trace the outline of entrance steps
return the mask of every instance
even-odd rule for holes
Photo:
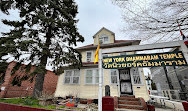
[[[133,95],[120,95],[122,96],[118,97],[118,106],[117,111],[135,111],[133,110],[138,111],[142,111],[140,110],[144,111],[144,108],[142,104],[141,103],[140,98],[135,98],[135,96]]]

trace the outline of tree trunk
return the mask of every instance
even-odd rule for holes
[[[33,96],[32,97],[36,99],[37,99],[42,96],[43,89],[43,85],[46,72],[46,71],[45,67],[47,62],[47,57],[48,59],[47,55],[43,55],[41,58],[41,63],[42,67],[39,68],[43,68],[41,73],[40,71],[36,76],[35,80],[35,84],[33,92]]]
[[[33,93],[33,98],[37,99],[38,98],[42,96],[43,86],[43,85],[45,74],[37,74],[36,76],[34,88]]]
[[[33,96],[32,97],[37,99],[38,98],[42,96],[43,89],[43,85],[46,72],[46,68],[45,70],[46,66],[48,58],[48,57],[50,54],[49,47],[51,43],[51,36],[52,38],[51,30],[51,26],[49,26],[47,30],[48,30],[46,34],[46,38],[47,38],[45,43],[45,47],[43,49],[42,55],[43,54],[41,58],[41,62],[40,64],[45,71],[42,72],[44,73],[40,73],[36,75],[35,84],[33,92]]]

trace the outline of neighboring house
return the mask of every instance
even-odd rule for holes
[[[11,72],[13,68],[16,64],[16,62],[10,62],[7,68],[6,73],[5,75],[3,84],[0,85],[1,90],[0,94],[0,98],[6,98],[17,97],[21,97],[32,96],[33,91],[35,82],[33,80],[32,84],[29,80],[23,81],[20,87],[16,86],[12,86],[11,82],[15,76],[21,76],[25,75],[24,66],[26,65],[23,65],[16,71],[14,75],[11,76]],[[47,71],[47,72],[45,76],[43,87],[43,94],[48,95],[53,95],[56,89],[57,82],[58,78],[59,77],[52,72],[53,71]],[[35,67],[33,65],[31,68],[31,72],[33,71]]]
[[[55,94],[56,97],[64,97],[69,95],[76,96],[83,98],[94,99],[98,99],[98,85],[99,79],[98,64],[94,64],[94,57],[96,49],[97,49],[98,41],[102,43],[99,48],[105,49],[109,48],[118,47],[134,45],[139,45],[140,41],[141,40],[116,40],[115,37],[115,33],[112,32],[105,28],[101,28],[93,37],[94,41],[94,43],[92,44],[77,48],[78,51],[82,54],[82,58],[83,66],[79,69],[67,68],[64,72],[64,73],[60,75],[58,79],[57,88]],[[146,83],[144,75],[143,70],[142,68],[127,68],[119,70],[113,69],[103,69],[103,97],[105,94],[105,86],[108,85],[110,86],[110,92],[111,96],[117,96],[119,97],[124,94],[135,95],[135,97],[143,97],[146,102],[149,98],[146,86]],[[129,54],[133,54],[136,52],[125,52],[121,53],[105,54],[102,56],[113,56]]]
[[[155,67],[151,68],[151,73],[153,81],[156,85],[158,92],[159,95],[161,95],[165,96],[165,91],[170,90],[168,91],[172,90],[176,90],[176,92],[178,91],[180,93],[180,97],[177,97],[184,100],[187,98],[185,97],[188,93],[188,77],[187,73],[188,71],[188,67],[186,66],[174,66],[176,67],[170,66],[166,66],[166,68],[162,67]]]
[[[162,94],[161,89],[162,90],[169,90],[170,88],[169,89],[169,84],[167,78],[163,67],[152,67],[150,68],[153,82],[155,83],[157,88],[158,92],[160,92],[161,94],[158,95],[160,95]]]

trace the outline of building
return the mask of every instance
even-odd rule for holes
[[[17,76],[21,76],[25,75],[24,66],[26,65],[21,65],[21,67],[16,71],[14,75],[11,76],[11,72],[13,68],[16,64],[16,62],[10,62],[6,70],[5,76],[4,78],[4,82],[1,84],[0,85],[1,90],[0,91],[0,98],[6,98],[17,97],[21,97],[32,96],[33,91],[34,87],[35,81],[32,82],[32,84],[29,80],[23,81],[19,87],[18,86],[14,86],[11,84],[14,77]],[[52,71],[47,71],[46,75],[45,75],[43,87],[43,92],[44,96],[49,95],[53,95],[56,89],[57,82],[58,78],[57,74],[56,76]],[[31,68],[31,72],[33,71],[35,67],[33,65]]]
[[[125,46],[135,45],[139,45],[140,41],[141,40],[116,40],[115,37],[115,33],[103,27],[103,28],[98,31],[93,37],[94,41],[94,43],[92,44],[77,48],[78,51],[82,54],[82,58],[83,66],[79,69],[75,69],[68,67],[67,68],[64,72],[64,73],[60,75],[58,79],[57,88],[55,94],[56,97],[64,97],[69,95],[76,96],[80,98],[98,99],[98,87],[99,77],[98,68],[98,64],[94,64],[94,58],[95,52],[97,48],[98,43],[98,39],[101,44],[100,47],[104,49],[116,47]],[[145,99],[146,102],[149,98],[148,93],[146,86],[146,83],[144,75],[143,70],[142,68],[127,68],[125,69],[121,69],[117,70],[113,69],[103,69],[103,97],[105,94],[105,86],[108,85],[110,86],[110,92],[111,96],[115,96],[119,97],[122,95],[126,94],[131,95],[135,95],[135,97],[141,97]],[[105,54],[103,56],[113,56],[129,54],[133,54],[136,52],[125,52],[121,53]]]
[[[167,94],[166,92],[171,91],[175,91],[175,92],[180,94],[176,95],[180,97],[175,98],[174,96],[174,99],[181,99],[186,100],[188,92],[188,78],[187,74],[188,68],[187,66],[174,66],[176,67],[171,66],[167,66],[165,67],[152,67],[151,69],[151,73],[153,81],[156,85],[158,91],[158,95],[165,96],[167,96]],[[170,96],[169,97],[170,99]]]

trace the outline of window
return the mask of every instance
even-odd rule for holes
[[[108,43],[108,37],[103,37],[104,41],[104,43]]]
[[[85,83],[88,84],[98,84],[99,82],[99,73],[98,69],[90,69],[85,71],[87,72],[84,74],[86,74],[85,77]]]
[[[103,42],[103,38],[101,36],[99,39],[99,44],[102,44]]]
[[[100,36],[99,39],[99,43],[102,43],[100,44],[104,43],[108,43],[109,41],[109,39],[107,35],[104,34]]]
[[[92,53],[93,52],[90,51],[86,52],[86,62],[92,62]]]
[[[111,84],[117,84],[117,80],[118,78],[117,74],[118,74],[117,70],[110,70],[110,76]]]
[[[78,70],[67,70],[69,71],[65,71],[64,84],[79,84],[80,76],[80,71]]]
[[[134,84],[141,84],[141,81],[140,76],[138,70],[138,68],[133,68],[133,80]]]

